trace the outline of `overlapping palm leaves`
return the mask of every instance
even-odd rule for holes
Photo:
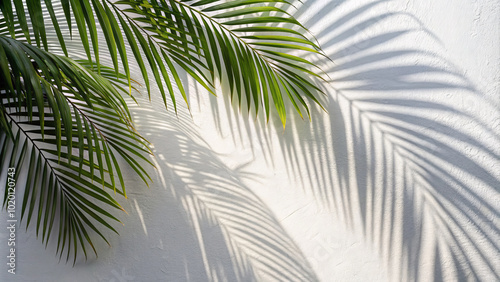
[[[86,243],[93,247],[89,228],[103,237],[97,223],[114,230],[107,220],[117,220],[102,204],[121,209],[119,205],[107,192],[106,187],[125,196],[124,184],[119,165],[123,159],[147,184],[148,176],[140,161],[147,162],[147,143],[134,130],[123,94],[132,92],[133,87],[129,64],[132,54],[139,69],[149,94],[151,94],[151,81],[157,84],[166,107],[170,102],[177,112],[176,94],[188,102],[186,87],[179,73],[181,69],[211,93],[215,93],[214,85],[220,83],[228,86],[231,97],[236,96],[240,108],[246,102],[249,111],[252,106],[257,113],[262,107],[268,120],[273,105],[284,126],[286,122],[286,106],[287,100],[301,116],[306,112],[309,117],[309,103],[320,104],[319,89],[313,81],[319,78],[316,67],[307,60],[307,56],[321,55],[320,48],[306,36],[307,30],[284,10],[290,3],[284,0],[246,0],[224,1],[210,0],[192,1],[164,0],[136,1],[128,0],[113,2],[106,0],[29,0],[24,3],[20,1],[1,1],[0,6],[2,16],[0,20],[1,96],[1,167],[14,166],[28,171],[22,213],[27,219],[27,226],[35,216],[38,231],[47,244],[53,227],[55,217],[59,218],[58,237],[58,251],[61,256],[66,247],[66,258],[73,252],[75,259],[80,246],[86,256]],[[72,40],[80,39],[88,59],[86,62],[75,62],[67,57],[51,54],[59,49],[67,56],[71,56],[63,31],[68,28]],[[103,51],[108,51],[114,68],[102,67],[100,58]],[[48,38],[48,26],[52,27],[58,38],[58,48]],[[99,44],[100,33],[104,37],[106,45]],[[44,22],[43,15],[49,15],[51,22]]]
[[[116,232],[106,219],[119,221],[101,205],[108,205],[114,208],[122,209],[104,188],[110,189],[125,196],[124,182],[120,172],[119,159],[125,160],[146,182],[148,175],[135,158],[148,162],[146,142],[134,131],[125,102],[118,91],[122,86],[113,71],[102,66],[101,77],[85,67],[84,61],[79,64],[69,58],[56,56],[32,46],[0,35],[0,56],[5,59],[1,61],[1,78],[3,87],[1,112],[2,130],[0,134],[0,165],[3,172],[7,167],[16,168],[17,174],[27,170],[26,178],[18,183],[18,187],[25,187],[20,219],[26,219],[26,226],[35,218],[37,236],[41,235],[43,242],[48,243],[55,220],[59,221],[57,247],[61,256],[65,248],[67,259],[73,246],[76,260],[76,245],[80,245],[86,256],[86,242],[94,248],[87,229],[91,229],[105,239],[95,223],[99,223]],[[3,204],[8,199],[6,190]]]

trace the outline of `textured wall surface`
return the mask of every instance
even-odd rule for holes
[[[152,103],[142,96],[139,106],[131,106],[139,131],[152,142],[157,170],[150,169],[155,181],[149,189],[131,175],[127,175],[129,199],[120,201],[129,214],[120,216],[125,226],[117,226],[121,236],[108,234],[112,247],[98,241],[99,258],[71,265],[57,260],[54,243],[45,249],[32,233],[19,228],[17,236],[17,275],[8,274],[5,264],[0,268],[0,281],[357,281],[500,281],[500,5],[497,0],[413,1],[306,0],[293,13],[311,30],[333,62],[318,61],[333,82],[324,86],[328,94],[328,114],[316,109],[311,123],[291,114],[285,132],[276,118],[266,125],[263,119],[239,114],[224,96],[210,97],[193,84],[189,89],[193,115],[182,109],[178,117],[163,110],[154,98]],[[5,263],[7,230],[0,228],[0,249]]]

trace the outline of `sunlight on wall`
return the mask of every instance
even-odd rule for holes
[[[393,1],[303,0],[292,13],[309,28],[333,62],[319,57],[306,58],[319,63],[332,81],[324,86],[329,114],[313,108],[311,123],[291,114],[285,132],[276,116],[267,124],[263,116],[254,117],[234,110],[227,96],[211,97],[192,82],[189,88],[191,114],[182,106],[178,115],[165,111],[159,98],[148,103],[146,95],[139,97],[139,105],[130,105],[137,128],[152,144],[156,169],[149,169],[155,181],[148,189],[130,173],[124,172],[129,199],[120,202],[129,214],[120,217],[125,226],[118,226],[119,236],[105,233],[111,242],[111,248],[100,242],[99,259],[74,266],[59,264],[50,243],[46,251],[32,234],[19,232],[19,275],[12,277],[0,271],[0,281],[467,281],[500,281],[500,195],[500,32],[498,28],[500,13],[498,1]],[[7,234],[2,230],[0,239],[4,240]]]

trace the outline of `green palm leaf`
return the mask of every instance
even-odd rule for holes
[[[123,11],[138,15],[132,18],[116,10],[118,17],[127,17],[129,24],[156,34],[153,39],[169,54],[186,64],[180,66],[187,71],[194,68],[199,69],[201,73],[211,73],[211,80],[205,76],[195,77],[198,82],[204,82],[205,89],[215,83],[214,77],[218,77],[229,84],[231,96],[236,93],[240,106],[245,98],[249,107],[253,105],[257,113],[261,104],[273,103],[284,125],[286,121],[286,113],[284,102],[287,93],[295,93],[300,96],[302,101],[313,98],[310,100],[319,104],[318,91],[307,84],[312,84],[311,78],[322,78],[308,69],[310,63],[295,59],[299,57],[278,50],[302,51],[301,57],[317,54],[321,54],[320,47],[303,36],[308,31],[284,10],[289,3],[279,0],[262,1],[250,0],[225,2],[221,1],[161,1],[119,1],[115,3],[133,7]],[[298,108],[293,99],[289,99],[299,112],[302,107],[308,111],[308,105],[305,101]],[[294,79],[282,73],[293,72]],[[267,6],[271,4],[284,6],[283,8]],[[265,110],[268,119],[270,113],[269,106]],[[262,16],[272,11],[274,16]],[[169,42],[165,46],[159,41],[163,40]],[[253,15],[250,17],[241,17],[245,15]]]
[[[54,221],[58,217],[58,253],[67,252],[67,260],[72,252],[75,258],[80,248],[87,257],[86,245],[94,246],[88,232],[92,230],[105,239],[96,224],[101,224],[116,232],[108,221],[119,221],[104,206],[124,210],[110,195],[110,191],[126,196],[124,182],[117,158],[125,160],[146,183],[151,180],[136,159],[151,163],[145,156],[149,153],[146,141],[135,132],[125,102],[117,90],[127,83],[125,74],[118,77],[112,69],[101,66],[101,76],[89,70],[86,62],[78,63],[66,57],[59,57],[33,46],[0,35],[0,54],[6,55],[2,61],[0,79],[2,83],[0,115],[2,119],[0,169],[7,165],[20,173],[27,172],[25,183],[17,183],[25,188],[21,217],[28,227],[32,221],[36,222],[36,232],[46,244],[54,227]],[[4,206],[7,198],[7,189],[3,202]]]
[[[319,90],[308,85],[314,84],[313,79],[323,79],[316,72],[309,70],[310,64],[307,59],[298,59],[323,53],[317,45],[303,35],[309,32],[285,11],[291,3],[283,0],[257,0],[217,1],[208,0],[196,1],[160,0],[123,0],[114,2],[107,0],[67,0],[62,2],[70,31],[74,20],[89,61],[95,60],[99,64],[99,44],[97,36],[98,30],[103,33],[114,68],[118,72],[120,61],[130,83],[129,61],[125,44],[129,45],[140,68],[149,93],[150,87],[146,66],[140,57],[139,48],[145,54],[166,106],[168,97],[176,110],[176,100],[171,85],[175,85],[186,102],[183,82],[178,79],[176,67],[182,68],[202,86],[213,94],[216,77],[223,83],[228,83],[232,98],[236,93],[240,107],[246,98],[249,109],[252,105],[258,113],[260,105],[264,105],[267,118],[269,119],[270,111],[268,104],[273,104],[284,126],[286,122],[286,112],[284,104],[288,93],[295,92],[305,101],[309,100],[315,103],[320,103]],[[18,18],[24,23],[24,17],[10,5],[5,4],[2,10],[5,18]],[[37,42],[45,42],[43,24],[34,31]],[[55,30],[59,30],[58,18],[50,17]],[[45,5],[50,15],[54,14],[53,5]],[[308,103],[304,102],[297,110],[304,108],[308,111]],[[61,47],[65,53],[64,41],[60,37]],[[168,96],[164,90],[163,82],[168,87]],[[32,13],[40,12],[35,4]],[[26,33],[26,24],[21,24],[22,30]],[[292,78],[284,73],[293,72]],[[14,32],[12,25],[9,30]]]

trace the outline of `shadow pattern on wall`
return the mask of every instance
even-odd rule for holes
[[[281,157],[286,161],[289,177],[299,182],[306,192],[314,195],[320,204],[335,212],[337,220],[364,236],[378,251],[387,264],[393,280],[417,281],[436,280],[475,280],[494,281],[500,279],[500,232],[498,222],[498,189],[500,182],[498,173],[499,151],[493,146],[500,143],[499,137],[482,117],[477,117],[478,107],[498,114],[498,102],[488,100],[457,68],[444,59],[420,46],[398,46],[403,38],[413,38],[415,43],[437,40],[412,14],[400,12],[380,12],[385,1],[345,6],[355,1],[336,1],[324,2],[309,0],[294,13],[298,18],[309,13],[319,13],[307,24],[317,36],[323,48],[335,63],[322,62],[336,89],[329,89],[329,117],[322,118],[322,112],[312,112],[313,120],[310,125],[296,117],[284,133],[277,119],[273,125],[277,134],[268,133],[269,128],[260,116],[255,123],[241,120],[226,100],[226,115],[232,124],[234,142],[241,142],[246,135],[256,155],[259,147],[271,167]],[[157,150],[158,180],[165,190],[155,195],[165,201],[163,208],[138,200],[137,207],[150,215],[144,217],[144,231],[161,228],[158,232],[165,232],[165,243],[158,237],[159,251],[150,257],[156,260],[166,254],[164,274],[173,280],[211,280],[246,281],[269,279],[293,281],[308,281],[317,280],[303,255],[261,200],[242,183],[242,178],[253,178],[243,170],[230,170],[218,157],[186,121],[191,120],[182,114],[178,120],[155,105],[152,109],[132,106],[140,132],[169,144]],[[409,26],[387,28],[399,17],[404,17]],[[213,103],[214,118],[224,113]],[[144,192],[130,191],[132,199]],[[451,101],[464,100],[462,105],[454,105]],[[282,152],[272,151],[277,143]]]
[[[310,0],[293,13],[295,17],[314,15],[305,25],[311,29],[328,55],[335,62],[317,61],[331,78],[334,89],[326,88],[329,93],[329,118],[321,118],[321,112],[313,112],[312,124],[306,124],[296,117],[283,134],[280,124],[274,123],[276,134],[268,134],[263,120],[259,118],[254,122],[239,119],[226,100],[226,116],[234,124],[232,134],[254,140],[250,145],[257,153],[261,148],[271,167],[277,158],[283,157],[287,165],[289,177],[301,183],[305,193],[312,193],[319,203],[335,212],[338,220],[345,223],[352,231],[362,235],[379,253],[386,263],[392,281],[448,281],[453,280],[496,281],[500,279],[500,264],[499,187],[500,137],[492,126],[495,116],[500,117],[500,105],[476,88],[459,69],[440,55],[440,51],[429,50],[426,46],[440,46],[439,40],[412,14],[401,11],[390,12],[389,1],[370,2],[365,4],[353,1],[318,1]],[[279,154],[271,150],[277,141],[281,149]],[[214,102],[214,111],[219,110]],[[491,113],[492,117],[482,113]]]
[[[154,204],[156,211],[150,209],[144,217],[144,228],[160,228],[154,234],[165,232],[162,250],[169,258],[162,269],[168,280],[181,281],[315,281],[317,278],[299,249],[283,229],[272,213],[260,199],[243,184],[242,179],[255,177],[241,171],[229,169],[208,146],[193,128],[190,117],[185,111],[178,114],[166,113],[160,100],[156,103],[154,97],[152,106],[148,108],[149,101],[139,101],[140,105],[131,107],[139,131],[146,133],[155,146],[153,150],[156,157],[157,177],[154,189],[165,189],[158,192],[158,197],[165,200],[165,208]],[[143,210],[149,207],[148,201],[138,201],[138,207]]]

